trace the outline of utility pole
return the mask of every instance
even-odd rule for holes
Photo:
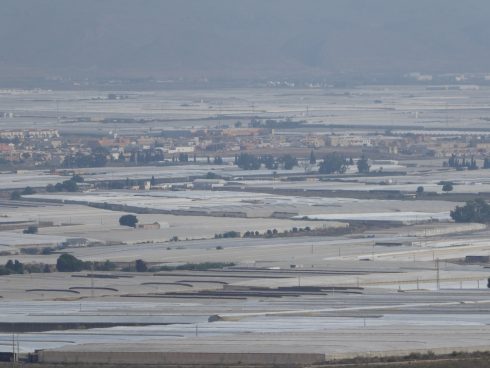
[[[60,121],[59,108],[59,101],[57,98],[56,102],[57,118],[57,122],[59,125]]]
[[[91,281],[91,298],[94,298],[94,267],[95,265],[93,260],[92,264]]]
[[[439,258],[437,258],[436,261],[436,286],[437,290],[440,290],[440,271]]]
[[[16,333],[12,332],[12,367],[15,367],[16,356],[15,341],[15,334]]]

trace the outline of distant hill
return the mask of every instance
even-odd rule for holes
[[[172,78],[185,75],[228,79],[272,77],[291,75],[322,75],[330,73],[439,72],[490,72],[490,0],[198,0],[2,0],[0,12],[0,76],[45,76],[123,76]]]

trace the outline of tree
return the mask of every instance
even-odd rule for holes
[[[290,170],[294,167],[298,165],[298,163],[297,159],[289,154],[286,154],[280,158],[280,162],[282,163],[285,170]]]
[[[102,263],[96,262],[95,261],[94,266],[95,270],[100,271],[112,271],[116,269],[116,264],[108,260]]]
[[[486,157],[487,158],[484,158],[483,168],[486,169],[490,169],[490,158]]]
[[[447,183],[444,183],[442,187],[442,191],[447,192],[445,193],[452,191],[453,189],[453,184],[449,182],[445,182]]]
[[[11,193],[10,198],[12,200],[17,200],[21,199],[21,195],[19,191],[15,191]]]
[[[490,206],[487,202],[480,198],[474,200],[466,202],[465,206],[458,206],[452,211],[450,213],[451,218],[456,222],[471,222],[486,223],[490,222]]]
[[[265,155],[261,157],[261,161],[267,169],[272,170],[274,170],[278,168],[278,164],[272,155]]]
[[[416,192],[417,195],[419,196],[423,195],[424,191],[424,187],[422,186],[418,186]]]
[[[322,174],[345,173],[346,169],[347,169],[346,160],[345,156],[337,152],[333,152],[326,155],[320,165],[319,169],[319,173]]]
[[[316,164],[316,157],[313,150],[311,150],[310,155],[310,159],[309,161],[311,165]]]
[[[62,183],[63,189],[69,192],[77,192],[79,189],[77,182],[71,179],[69,180],[67,180]]]
[[[359,173],[364,174],[369,173],[370,167],[368,160],[365,156],[362,156],[357,162],[357,168]]]
[[[224,238],[236,238],[241,236],[240,232],[234,231],[228,231],[222,234],[223,239]]]
[[[120,225],[125,226],[132,227],[136,227],[136,225],[138,222],[138,220],[136,216],[131,214],[127,214],[120,217],[119,220]]]
[[[23,191],[22,190],[21,195],[29,195],[34,194],[36,193],[34,189],[29,186],[25,187]]]
[[[70,155],[66,156],[62,164],[63,167],[71,168],[74,167],[104,167],[107,163],[107,157],[109,153],[107,150],[101,147],[99,147],[92,151],[92,154],[85,155],[85,154],[79,152],[74,155]]]
[[[221,176],[213,172],[208,172],[205,177],[207,179],[220,179],[221,177]]]
[[[58,257],[56,265],[56,269],[60,272],[78,272],[84,269],[84,262],[72,255],[65,253]]]
[[[135,268],[136,272],[147,272],[148,270],[147,264],[143,260],[139,259],[135,261]]]
[[[479,168],[474,157],[475,156],[471,156],[471,158],[467,165],[468,169],[471,170],[477,170]]]
[[[12,261],[13,260],[8,260],[5,266],[5,268],[10,272],[8,273],[23,274],[24,272],[24,265],[20,262],[18,260]]]
[[[255,170],[260,169],[261,165],[261,160],[255,156],[250,154],[245,153],[241,153],[238,157],[237,162],[237,166],[245,170]]]
[[[71,180],[77,183],[81,183],[84,182],[84,178],[80,175],[78,174],[76,174],[72,176]]]

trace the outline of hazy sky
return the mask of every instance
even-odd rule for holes
[[[99,75],[158,76],[192,75],[240,78],[280,75],[316,75],[344,72],[402,72],[420,71],[437,72],[490,71],[490,0],[209,0],[2,0],[0,11],[0,73],[7,74]]]

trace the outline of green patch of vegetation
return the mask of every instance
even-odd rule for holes
[[[490,366],[490,352],[476,352],[472,353],[460,352],[454,352],[450,354],[442,355],[437,355],[430,351],[426,353],[412,353],[405,356],[369,357],[359,357],[352,359],[348,359],[331,362],[320,367],[338,368],[347,366],[351,368],[399,368],[403,367],[426,368],[485,368]]]
[[[189,263],[181,265],[175,266],[165,266],[151,267],[150,270],[151,272],[164,271],[185,270],[190,271],[204,271],[216,269],[221,269],[229,267],[235,266],[235,263],[213,262],[206,262],[202,263]]]
[[[28,247],[26,248],[21,248],[20,251],[22,254],[35,255],[41,254],[44,255],[48,255],[54,253],[56,250],[56,248],[50,247],[42,247],[44,248],[36,247]]]

